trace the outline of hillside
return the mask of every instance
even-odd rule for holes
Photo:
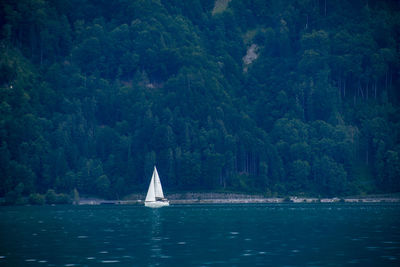
[[[400,11],[399,1],[356,0],[352,1],[299,0],[295,1],[260,1],[254,0],[208,1],[142,0],[135,1],[65,0],[5,0],[0,2],[0,196],[14,203],[18,197],[38,193],[43,194],[49,189],[68,194],[75,188],[81,193],[108,198],[119,198],[125,195],[146,190],[153,166],[157,165],[165,191],[226,190],[266,194],[301,194],[313,196],[332,196],[400,192],[400,186]]]

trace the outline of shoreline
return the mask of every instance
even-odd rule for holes
[[[234,193],[180,193],[178,194],[171,194],[166,196],[171,204],[248,204],[277,203],[400,203],[400,196],[382,195],[356,196],[324,198],[308,197],[299,197],[295,196],[287,197],[265,197],[261,195],[250,195]],[[78,204],[81,205],[144,205],[144,195],[140,194],[135,194],[130,196],[129,199],[121,200],[107,200],[95,198],[81,198]]]
[[[400,193],[377,194],[363,195],[357,195],[341,197],[318,197],[288,196],[270,197],[260,194],[253,194],[226,192],[180,192],[166,195],[167,198],[172,205],[176,204],[180,205],[201,204],[257,204],[302,203],[400,203]],[[83,196],[78,200],[73,201],[71,200],[67,203],[29,203],[27,197],[20,203],[14,205],[54,205],[58,204],[91,205],[144,205],[145,194],[139,193],[134,193],[124,197],[123,199],[104,199],[94,196]],[[3,198],[0,198],[0,206],[10,206],[5,203]]]

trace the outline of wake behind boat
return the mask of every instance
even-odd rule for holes
[[[161,183],[156,167],[154,165],[154,169],[153,173],[148,190],[145,201],[145,206],[147,207],[156,208],[165,206],[169,206],[169,202],[164,196],[162,188]]]

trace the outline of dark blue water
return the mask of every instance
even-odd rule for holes
[[[55,206],[33,207],[0,207],[0,266],[210,266],[400,266],[400,206],[395,204],[382,204],[326,204],[208,205],[172,206],[159,209],[152,209],[139,206]]]

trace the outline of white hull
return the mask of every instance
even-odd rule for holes
[[[154,208],[158,208],[166,206],[169,206],[169,201],[146,201],[145,204],[146,207]]]

